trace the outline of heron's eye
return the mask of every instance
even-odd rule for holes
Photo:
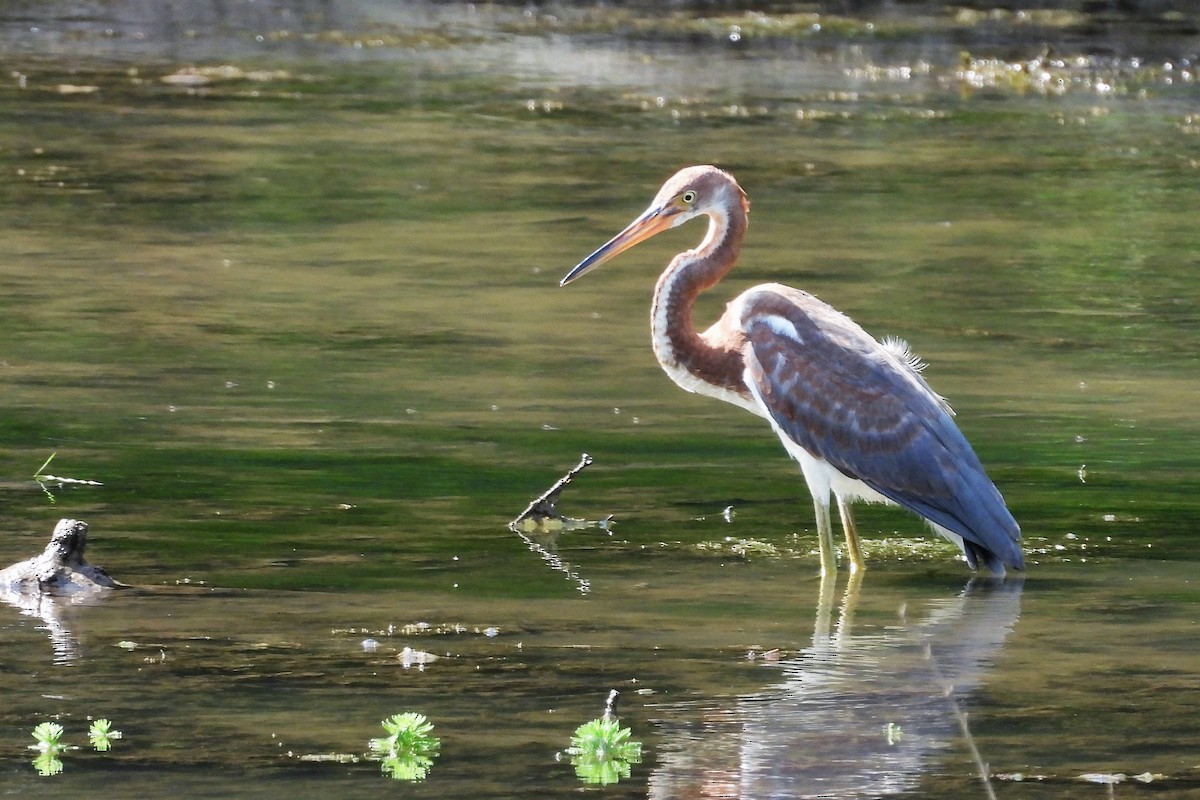
[[[697,196],[696,192],[693,190],[687,190],[679,197],[683,203],[690,206],[695,203]]]

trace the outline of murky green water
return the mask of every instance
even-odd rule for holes
[[[141,19],[117,5],[96,19],[30,22],[9,14],[0,64],[0,386],[0,567],[40,550],[60,516],[91,523],[90,558],[135,588],[88,607],[0,608],[0,784],[13,796],[74,796],[102,784],[111,796],[549,796],[572,796],[581,785],[559,754],[612,688],[646,758],[604,795],[637,797],[986,796],[978,764],[989,764],[997,797],[1198,796],[1200,788],[1196,563],[1199,295],[1200,92],[1184,61],[1192,40],[1159,42],[1154,69],[1119,59],[1062,69],[1064,92],[972,85],[951,45],[805,41],[736,49],[701,41],[622,44],[502,10],[375,9],[365,16]],[[742,264],[705,305],[707,315],[750,284],[775,279],[810,289],[878,334],[908,338],[1023,525],[1030,567],[1024,582],[969,581],[967,568],[902,512],[863,509],[870,567],[861,586],[819,587],[810,503],[797,470],[759,419],[677,390],[653,363],[645,325],[651,283],[668,257],[700,237],[692,227],[659,238],[566,290],[560,275],[639,212],[674,168],[704,161],[731,168],[750,193],[754,213]],[[425,783],[395,787],[367,760],[344,764],[312,756],[364,754],[383,717],[411,709],[430,716],[442,751]],[[586,451],[597,460],[563,496],[566,514],[617,520],[611,536],[595,529],[527,542],[505,524]],[[126,735],[111,753],[67,752],[61,776],[39,778],[26,748],[36,723],[57,718],[82,746],[89,716],[110,718]],[[52,452],[51,474],[103,482],[44,494],[30,476]],[[402,658],[405,647],[439,656],[423,666]],[[1115,789],[1079,776],[1127,774]]]

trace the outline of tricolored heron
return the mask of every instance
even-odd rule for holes
[[[668,180],[645,212],[574,268],[559,283],[563,286],[636,244],[702,215],[709,218],[707,234],[698,247],[676,255],[658,280],[653,296],[651,319],[653,349],[663,369],[681,388],[730,402],[766,419],[801,468],[815,505],[822,574],[837,572],[830,513],[830,495],[836,499],[846,539],[851,572],[865,567],[849,503],[859,500],[895,503],[923,517],[935,530],[959,546],[972,570],[981,563],[999,575],[1007,566],[1024,569],[1019,527],[970,446],[953,421],[951,408],[921,377],[922,364],[900,340],[877,341],[852,320],[809,293],[776,283],[757,285],[732,300],[719,320],[700,333],[692,320],[697,296],[719,282],[734,265],[747,227],[749,206],[746,194],[731,175],[710,165],[684,168]]]

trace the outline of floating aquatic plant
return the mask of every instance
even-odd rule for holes
[[[380,759],[382,772],[395,780],[419,781],[426,777],[440,748],[440,740],[432,735],[433,725],[423,714],[408,712],[391,716],[381,723],[389,736],[371,739],[369,744],[372,755]]]
[[[62,738],[64,733],[64,727],[56,722],[44,722],[37,725],[31,733],[38,743],[29,747],[39,751],[32,763],[39,775],[46,776],[57,775],[63,771],[64,766],[61,756],[67,750],[79,749],[65,743]],[[97,751],[105,752],[110,749],[113,740],[122,738],[122,732],[112,729],[112,723],[106,719],[96,719],[91,723],[88,735],[89,741]]]
[[[32,732],[33,737],[37,740],[38,745],[30,746],[43,751],[60,750],[65,746],[61,739],[64,732],[63,726],[55,722],[44,722],[37,725]]]
[[[578,727],[572,737],[571,744],[567,750],[577,775],[586,782],[604,785],[615,783],[624,778],[630,778],[631,765],[641,762],[641,742],[631,739],[631,728],[621,728],[619,720],[612,718],[597,718]]]
[[[632,764],[641,763],[641,741],[631,740],[631,728],[622,728],[614,710],[617,691],[611,690],[604,716],[580,725],[576,730],[566,751],[569,756],[579,778],[588,783],[608,785],[630,777]]]
[[[44,722],[37,725],[31,733],[38,743],[29,747],[39,751],[32,763],[38,774],[44,777],[56,775],[63,771],[63,764],[60,755],[68,747],[62,740],[64,730],[63,726],[55,722]]]
[[[88,733],[89,741],[97,751],[106,752],[111,748],[113,740],[120,739],[123,735],[121,731],[112,729],[112,722],[104,718],[93,720]]]

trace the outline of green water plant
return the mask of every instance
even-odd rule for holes
[[[62,741],[64,730],[63,726],[56,722],[44,722],[37,725],[32,732],[33,737],[37,740],[38,745],[30,746],[42,751],[59,750],[66,746]]]
[[[434,726],[424,715],[412,711],[394,715],[381,723],[388,735],[380,738],[372,738],[369,742],[371,757],[381,760],[381,772],[395,780],[418,781],[425,779],[440,748],[440,740],[432,734]]]
[[[570,745],[566,751],[579,778],[586,783],[608,785],[630,777],[632,765],[642,762],[642,742],[631,739],[632,733],[629,727],[622,728],[615,712],[615,704],[618,692],[614,689],[610,691],[604,714],[600,717],[580,725],[573,734]]]
[[[69,747],[62,739],[64,732],[63,726],[56,722],[44,722],[37,725],[31,733],[37,742],[29,747],[38,751],[32,763],[39,775],[46,777],[56,775],[63,771],[63,763],[61,759],[61,753]]]
[[[88,732],[89,741],[98,752],[106,752],[111,749],[113,740],[120,739],[123,735],[121,731],[112,728],[112,724],[108,719],[101,718],[92,721]]]
[[[33,729],[32,734],[37,743],[29,747],[38,751],[32,763],[39,775],[46,776],[57,775],[63,771],[64,766],[61,756],[68,750],[79,749],[63,741],[64,727],[56,722],[41,722]],[[105,719],[92,720],[88,735],[90,744],[98,751],[106,752],[111,748],[113,740],[122,738],[121,731],[113,729],[111,721]]]

